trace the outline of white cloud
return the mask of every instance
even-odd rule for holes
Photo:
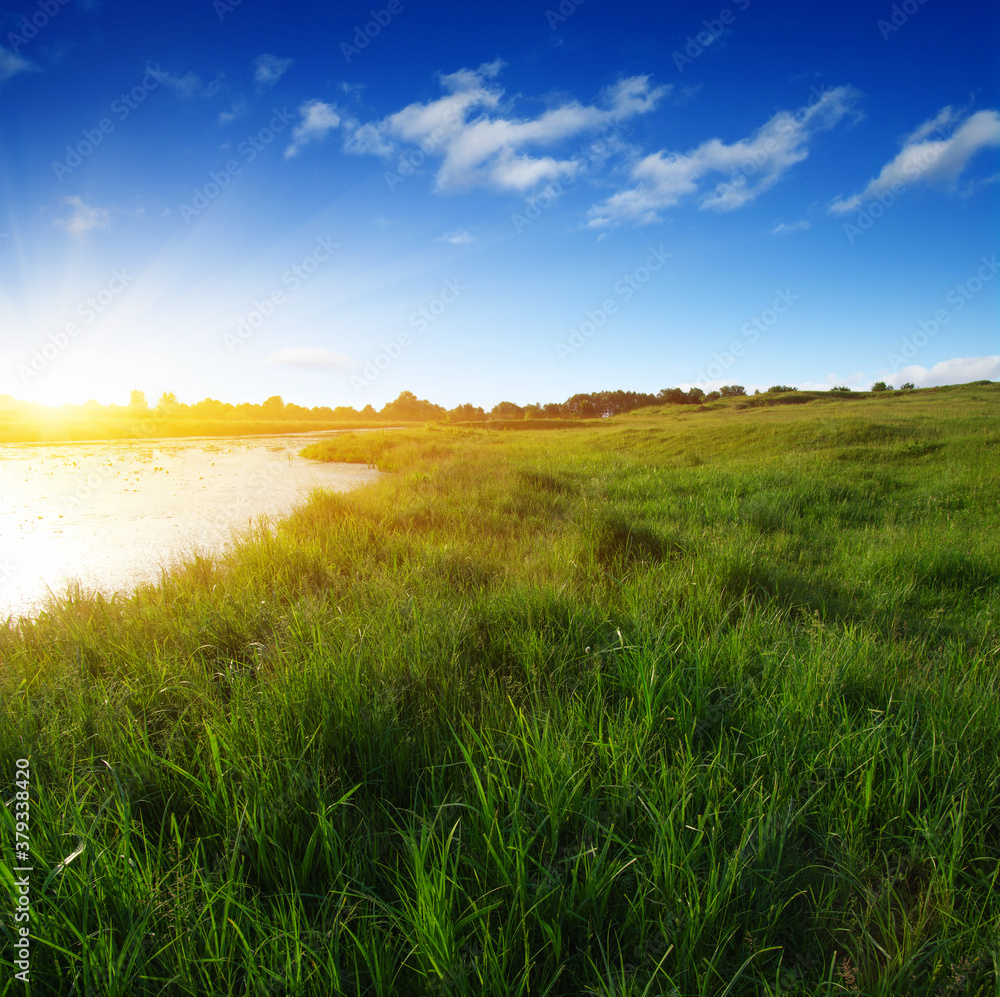
[[[16,53],[0,46],[0,84],[20,73],[27,72],[37,72],[41,69],[31,61]]]
[[[981,357],[964,357],[954,358],[936,363],[930,369],[917,365],[911,365],[894,372],[891,379],[894,386],[898,388],[902,383],[911,382],[918,387],[926,387],[950,384],[958,384],[978,380],[1000,380],[1000,355]]]
[[[57,218],[53,220],[53,225],[77,237],[82,237],[91,231],[97,229],[107,229],[110,224],[110,214],[106,209],[89,206],[77,195],[63,198],[63,203],[69,206],[74,210],[67,218]]]
[[[449,243],[458,245],[463,244],[469,244],[475,241],[475,237],[466,230],[460,230],[439,237],[436,241]]]
[[[218,76],[207,85],[203,84],[199,75],[191,70],[181,75],[173,74],[160,68],[156,65],[147,65],[146,69],[162,84],[173,90],[181,99],[192,99],[196,97],[212,97],[218,92],[222,84],[222,77]]]
[[[400,168],[407,174],[427,158],[439,161],[436,178],[438,190],[482,185],[519,192],[556,177],[573,175],[583,166],[581,158],[559,159],[552,155],[540,155],[534,150],[613,125],[653,109],[670,88],[652,88],[648,76],[626,78],[602,92],[598,105],[585,105],[573,100],[550,108],[535,117],[515,118],[500,110],[504,90],[495,82],[503,64],[498,60],[473,70],[463,69],[439,78],[445,95],[426,103],[413,103],[375,122],[344,121],[346,151],[387,157],[401,152]]]
[[[268,53],[257,56],[254,62],[254,79],[260,92],[268,89],[276,84],[295,61],[291,58],[281,58]]]
[[[808,143],[817,132],[831,129],[852,110],[859,95],[853,87],[842,86],[824,92],[817,101],[794,112],[780,111],[751,136],[728,144],[717,138],[710,139],[686,153],[660,151],[644,157],[632,169],[633,186],[590,208],[588,226],[603,227],[627,220],[642,224],[659,220],[660,212],[689,197],[700,196],[700,207],[723,211],[742,207],[776,184],[790,168],[808,157]],[[709,188],[702,183],[714,173],[727,177]]]
[[[978,180],[968,182],[962,189],[962,198],[970,197],[993,184],[1000,182],[1000,172]]]
[[[158,74],[158,81],[172,89],[177,95],[185,99],[189,99],[199,95],[204,89],[200,78],[194,71],[189,71],[181,76],[160,70]]]
[[[808,230],[810,227],[810,223],[804,219],[792,224],[780,223],[770,230],[772,234],[779,235],[792,233],[797,231]]]
[[[266,362],[271,365],[324,370],[344,370],[349,368],[352,363],[351,358],[343,354],[339,354],[323,348],[315,347],[301,347],[284,349],[268,355]]]
[[[371,124],[362,124],[354,119],[344,121],[345,137],[344,147],[346,151],[358,154],[368,154],[382,156],[389,156],[393,150],[392,144],[384,140],[377,127]]]
[[[285,149],[284,158],[290,158],[296,155],[303,146],[312,140],[321,138],[340,124],[341,119],[334,106],[318,100],[305,102],[299,109],[301,122],[293,129],[293,142]]]
[[[830,212],[840,214],[857,210],[866,199],[873,199],[889,191],[898,192],[909,183],[947,183],[956,181],[976,153],[986,148],[1000,145],[1000,114],[995,110],[981,110],[963,119],[948,105],[933,118],[925,122],[904,140],[901,150],[861,192],[835,202],[830,207]],[[941,132],[951,132],[945,137],[931,138]]]
[[[226,111],[219,113],[218,122],[220,126],[228,124],[247,114],[247,106],[245,100],[238,100],[233,103],[230,111]]]

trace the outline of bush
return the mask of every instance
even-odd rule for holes
[[[711,402],[719,399],[722,397],[720,391],[711,391],[706,395],[704,401]]]
[[[914,390],[915,386],[913,382],[907,382],[902,385],[902,390]]]
[[[796,387],[784,385],[775,385],[768,388],[768,393],[780,393],[793,392],[797,390]]]
[[[835,386],[830,389],[831,392],[844,393],[850,393],[851,391],[850,387],[841,385],[843,386]]]
[[[871,392],[882,392],[894,390],[892,386],[883,381],[876,381],[871,387]]]

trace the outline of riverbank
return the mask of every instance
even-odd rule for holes
[[[162,442],[174,439],[195,440],[318,434],[388,428],[379,422],[322,422],[302,420],[265,420],[241,422],[222,420],[165,420],[150,413],[117,419],[71,420],[52,418],[46,421],[5,419],[0,423],[0,444],[32,444],[36,445],[124,441],[139,442]]]
[[[688,994],[992,994],[998,955],[1000,848],[1000,660],[1000,509],[997,505],[1000,387],[986,385],[865,400],[751,408],[641,410],[589,427],[535,433],[441,428],[332,438],[307,454],[374,465],[388,473],[363,489],[319,496],[276,528],[247,535],[220,559],[192,561],[128,601],[70,600],[33,622],[0,631],[1,777],[9,790],[16,758],[31,757],[34,973],[40,989],[110,993],[677,993]]]
[[[318,433],[301,436],[276,436],[32,444],[0,444],[0,625],[9,616],[34,615],[43,610],[52,592],[62,596],[69,588],[102,593],[107,597],[126,598],[137,585],[155,583],[164,569],[197,555],[211,557],[225,549],[235,533],[265,517],[272,521],[285,517],[317,487],[338,490],[368,481],[376,472],[364,467],[322,464],[300,458],[299,451],[306,442],[329,438]]]

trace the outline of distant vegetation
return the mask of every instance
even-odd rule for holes
[[[675,388],[652,394],[618,390],[575,395],[561,403],[538,403],[522,406],[503,400],[488,411],[467,402],[449,410],[406,391],[377,411],[371,404],[358,409],[349,406],[305,408],[274,395],[261,404],[231,404],[208,398],[190,405],[179,402],[174,394],[165,391],[154,408],[149,405],[142,391],[133,391],[128,405],[101,405],[96,402],[55,407],[15,400],[10,396],[0,396],[0,441],[173,436],[297,432],[315,429],[435,422],[457,423],[495,421],[605,418],[646,406],[661,404],[699,404],[721,396],[717,391],[708,396],[699,387],[685,391]],[[745,393],[740,385],[722,389],[735,395]]]
[[[540,429],[554,420],[584,420],[608,418],[640,409],[671,405],[703,407],[724,399],[737,399],[737,405],[800,404],[838,395],[858,400],[893,389],[878,381],[869,392],[855,392],[843,385],[827,392],[801,391],[789,385],[777,385],[748,397],[743,385],[727,385],[707,393],[699,388],[663,388],[655,394],[621,390],[575,394],[563,402],[533,403],[524,406],[505,400],[488,410],[468,402],[449,409],[405,391],[378,410],[369,404],[359,409],[348,406],[306,408],[273,395],[261,404],[221,402],[210,397],[193,404],[180,403],[172,392],[164,392],[155,406],[150,406],[142,391],[133,391],[128,405],[102,405],[93,400],[83,405],[48,406],[17,400],[8,395],[0,395],[0,442],[267,434],[425,423],[464,424],[489,423],[497,428],[510,428],[519,420],[535,421]],[[909,382],[902,388],[914,389]]]
[[[15,797],[15,759],[30,758],[32,994],[150,995],[331,995],[831,997],[994,997],[1000,946],[1000,384],[878,395],[760,395],[686,407],[661,404],[553,432],[490,432],[526,419],[339,435],[309,451],[322,458],[373,463],[388,472],[352,493],[318,493],[285,522],[250,532],[219,557],[194,557],[135,594],[108,600],[82,591],[54,601],[38,619],[0,623],[0,793]],[[0,954],[13,993],[11,918],[4,914]],[[15,899],[10,846],[0,858],[0,890]],[[0,839],[14,843],[13,809],[0,808]]]

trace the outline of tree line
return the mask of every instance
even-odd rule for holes
[[[724,398],[746,397],[745,387],[733,384],[706,393],[702,388],[665,388],[655,393],[618,390],[578,393],[561,402],[519,404],[504,400],[487,409],[468,402],[449,409],[406,391],[377,410],[370,403],[359,409],[349,406],[300,406],[273,395],[261,403],[231,403],[209,398],[190,404],[180,402],[173,392],[164,392],[153,407],[142,391],[133,389],[128,403],[103,405],[95,401],[53,407],[0,395],[0,441],[76,438],[107,438],[207,434],[299,432],[325,428],[343,428],[425,422],[459,424],[513,422],[525,420],[577,420],[607,418],[641,408],[668,405],[697,406]],[[776,384],[764,392],[755,389],[750,404],[805,400],[816,393],[800,394],[794,386]],[[866,397],[866,392],[855,392],[847,386],[834,386],[827,393],[833,396]],[[894,391],[886,382],[877,382],[871,386],[871,394]],[[914,390],[913,383],[905,383],[902,390]]]
[[[722,398],[746,395],[743,385],[727,385],[719,390],[707,393],[696,387],[690,389],[666,388],[654,393],[617,390],[575,394],[563,402],[520,404],[502,400],[488,410],[470,403],[464,403],[449,409],[405,391],[378,410],[369,404],[358,410],[350,406],[317,406],[310,408],[286,402],[279,396],[272,396],[260,404],[223,402],[210,398],[188,405],[179,402],[173,392],[164,392],[154,408],[149,405],[143,392],[132,390],[128,412],[153,416],[163,419],[232,420],[236,421],[273,420],[341,422],[360,421],[406,421],[471,422],[497,420],[538,419],[577,419],[606,418],[640,408],[667,404],[696,405]]]

